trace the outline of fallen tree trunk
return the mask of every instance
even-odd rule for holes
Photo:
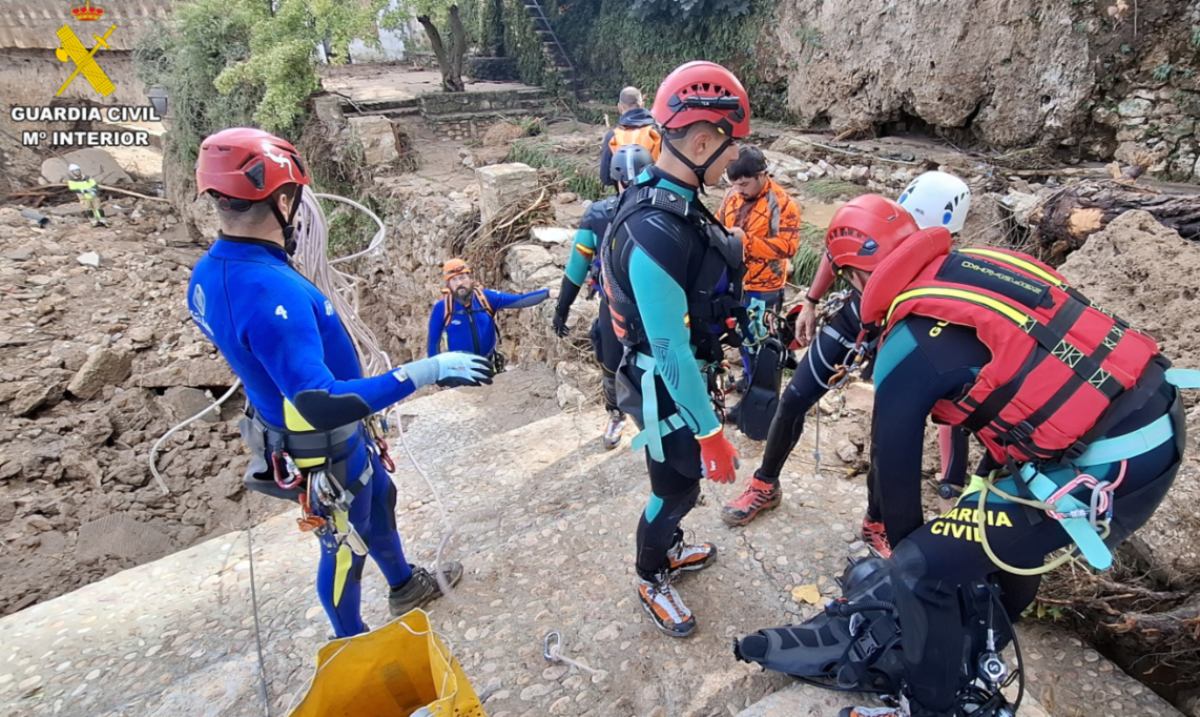
[[[1164,225],[1178,232],[1183,238],[1200,242],[1200,195],[1171,195],[1121,182],[1102,180],[1087,180],[1068,185],[1048,197],[1029,217],[1030,224],[1036,228],[1036,238],[1043,257],[1054,264],[1060,263],[1072,251],[1081,246],[1091,234],[1101,229],[1118,216],[1130,210],[1143,210],[1148,212]]]
[[[1115,633],[1121,634],[1137,631],[1143,634],[1161,638],[1179,637],[1193,641],[1197,639],[1197,633],[1200,628],[1200,598],[1193,596],[1181,605],[1167,611],[1146,613],[1126,613],[1120,622],[1107,626]]]

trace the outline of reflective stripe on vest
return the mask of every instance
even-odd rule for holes
[[[977,435],[996,460],[1055,460],[1080,450],[1090,431],[1116,414],[1110,411],[1115,401],[1147,377],[1147,387],[1157,379],[1146,373],[1158,350],[1155,343],[1068,286],[1063,278],[1034,259],[986,249],[946,254],[929,262],[888,305],[884,324],[890,328],[912,313],[970,327],[992,354],[977,379],[957,400],[940,399],[932,410],[936,421],[963,426]],[[968,255],[975,264],[963,263],[963,255]],[[1126,401],[1120,411],[1130,410]]]

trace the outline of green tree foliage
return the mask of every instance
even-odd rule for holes
[[[255,111],[254,118],[259,126],[270,132],[288,133],[296,128],[304,115],[305,101],[320,87],[316,69],[315,48],[324,41],[333,49],[331,62],[344,62],[348,55],[348,45],[354,37],[374,38],[377,18],[387,0],[277,0],[275,12],[264,17],[252,30],[249,56],[224,70],[215,80],[215,87],[224,95],[239,87],[262,87],[262,97]],[[236,0],[261,5],[261,0]]]
[[[273,3],[263,0],[186,0],[176,5],[171,20],[157,32],[146,33],[135,54],[140,74],[148,85],[163,85],[170,95],[171,111],[170,139],[175,161],[192,164],[202,138],[226,126],[251,125],[295,138],[304,119],[307,99],[318,87],[316,47],[324,42],[334,49],[334,61],[344,61],[352,37],[374,38],[376,17],[388,0],[277,0]]]
[[[170,130],[172,160],[185,166],[193,164],[201,140],[213,131],[227,126],[251,123],[254,110],[261,98],[261,88],[238,87],[223,95],[214,88],[214,80],[231,64],[249,56],[252,28],[266,15],[262,3],[252,5],[234,0],[191,0],[178,6],[168,24],[157,31],[145,33],[134,54],[139,73],[146,84],[163,86],[169,92],[171,117]]]
[[[746,84],[751,97],[755,116],[781,117],[786,115],[786,82],[761,79],[770,73],[759,66],[764,23],[770,22],[774,8],[773,0],[541,0],[542,6],[583,79],[597,98],[614,98],[621,87],[632,83],[651,95],[664,76],[681,63],[702,58],[729,66]],[[540,45],[524,12],[522,0],[506,0],[504,20],[508,53],[517,59],[523,82],[542,84],[551,73],[545,72]]]

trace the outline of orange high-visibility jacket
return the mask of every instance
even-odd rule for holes
[[[799,248],[801,213],[799,206],[775,180],[769,179],[763,191],[756,199],[747,200],[733,188],[729,190],[716,217],[728,228],[740,227],[746,234],[744,245],[745,261],[747,268],[744,284],[745,291],[764,292],[777,291],[783,288],[790,274],[790,261]]]

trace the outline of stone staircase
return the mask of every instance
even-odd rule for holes
[[[544,116],[551,108],[553,97],[543,88],[513,88],[508,89],[451,93],[432,93],[409,99],[385,99],[370,101],[351,101],[343,98],[341,105],[343,112],[349,117],[381,116],[393,120],[420,120],[457,140],[477,137],[498,120],[532,116]]]
[[[548,92],[540,88],[525,88],[453,93],[435,93],[407,99],[351,100],[343,99],[341,105],[343,112],[350,116],[383,116],[393,119],[409,117],[421,117],[432,120],[445,119],[454,119],[462,115],[486,114],[494,120],[497,115],[505,117],[539,114],[545,111],[552,99]]]
[[[523,0],[523,5],[536,33],[541,41],[543,54],[561,80],[574,96],[579,97],[581,93],[580,82],[575,68],[562,44],[558,38],[539,0]]]

